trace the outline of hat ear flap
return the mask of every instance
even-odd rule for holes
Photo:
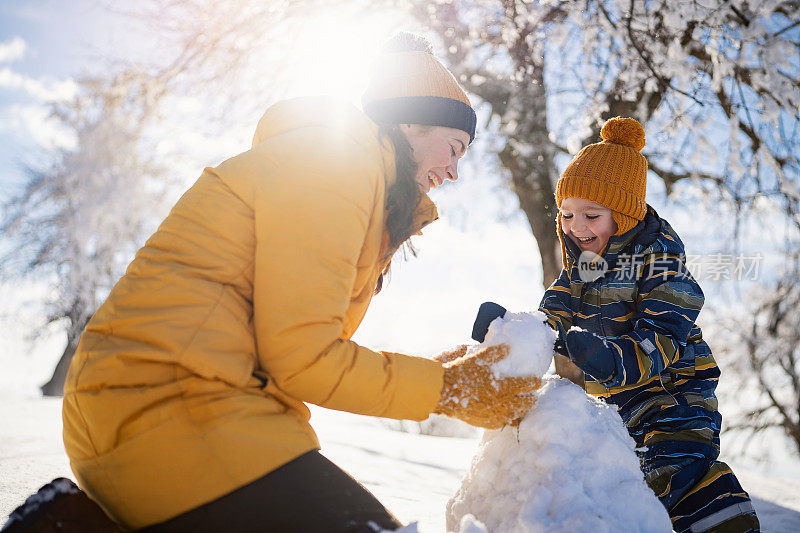
[[[567,252],[561,225],[561,215],[560,210],[556,218],[556,233],[557,233],[561,249],[562,267],[566,269],[567,267]]]
[[[617,226],[617,230],[613,235],[621,235],[627,232],[637,225],[639,221],[634,218],[624,214],[617,211],[612,211],[612,216]]]

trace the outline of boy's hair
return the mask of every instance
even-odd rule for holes
[[[633,228],[646,215],[647,205],[645,201],[646,189],[647,161],[639,151],[645,146],[645,132],[640,123],[632,118],[615,117],[607,121],[601,129],[601,142],[585,146],[571,161],[558,181],[556,189],[556,203],[560,209],[563,198],[580,198],[600,204],[612,210],[612,215],[618,227],[616,234],[621,235]],[[561,230],[561,213],[557,217],[557,233],[561,242],[563,264],[566,268],[566,253]]]

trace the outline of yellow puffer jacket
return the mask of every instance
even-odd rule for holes
[[[443,383],[441,364],[424,358],[371,351],[348,340],[364,316],[382,267],[388,240],[384,227],[386,186],[394,179],[394,156],[388,140],[379,140],[377,126],[353,106],[322,97],[284,101],[269,108],[259,123],[252,149],[204,171],[137,255],[85,330],[69,370],[63,403],[64,441],[74,472],[82,488],[124,527],[137,528],[163,521],[241,487],[319,445],[305,403],[374,416],[419,420],[426,418],[437,403]],[[436,210],[427,196],[416,212],[418,229],[436,218]]]

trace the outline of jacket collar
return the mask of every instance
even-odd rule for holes
[[[611,236],[601,255],[608,263],[610,256],[616,256],[638,237],[647,225],[647,214],[644,219],[631,229],[623,234]],[[576,262],[582,252],[574,242],[565,235],[560,227],[559,229],[563,241],[567,252],[567,256],[570,266]]]
[[[377,125],[352,104],[344,100],[327,96],[305,96],[280,101],[267,108],[258,123],[252,142],[253,147],[268,139],[298,128],[323,125],[363,145],[366,150],[374,149],[378,142]]]
[[[421,230],[428,225],[438,219],[438,211],[435,205],[428,195],[424,194],[419,202],[413,217],[412,235],[417,235],[421,234]]]
[[[685,253],[683,244],[668,222],[660,217],[653,207],[648,204],[644,219],[624,234],[611,236],[601,255],[606,261],[610,270],[615,267],[618,256],[623,252],[631,254],[643,254],[655,252],[666,252],[678,255]],[[581,250],[559,228],[565,245],[570,268],[580,256]]]

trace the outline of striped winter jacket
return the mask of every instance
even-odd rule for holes
[[[605,338],[614,356],[612,377],[601,383],[592,374],[600,375],[595,369],[604,365],[589,358],[582,367],[586,375],[586,391],[616,405],[623,420],[629,428],[634,428],[644,415],[664,407],[678,405],[700,406],[712,411],[718,409],[714,393],[720,372],[695,320],[704,302],[702,290],[686,268],[684,246],[670,225],[649,206],[647,214],[640,223],[625,234],[611,237],[603,255],[609,269],[596,280],[584,282],[581,278],[578,262],[580,251],[574,243],[562,234],[567,250],[567,266],[543,296],[540,308],[561,339],[572,326],[577,326]]]

